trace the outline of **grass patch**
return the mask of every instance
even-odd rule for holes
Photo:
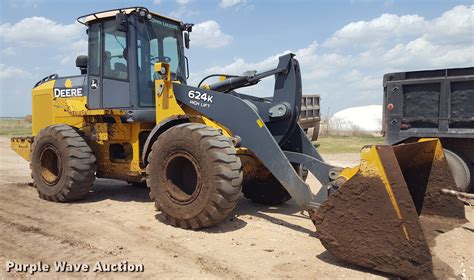
[[[384,144],[384,138],[380,136],[374,136],[366,135],[364,136],[320,136],[316,143],[317,148],[320,153],[332,154],[341,153],[358,153],[363,146],[367,145],[380,144]]]
[[[0,135],[9,137],[16,136],[26,136],[31,135],[31,123],[21,118],[0,118]]]

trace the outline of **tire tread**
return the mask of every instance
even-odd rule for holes
[[[195,123],[184,123],[174,127],[162,134],[154,144],[148,158],[147,175],[147,183],[150,188],[150,198],[155,201],[155,208],[163,213],[162,217],[172,225],[183,228],[198,229],[212,226],[220,222],[226,218],[235,207],[241,195],[242,173],[241,162],[232,143],[229,138],[224,136],[217,130],[203,124]],[[211,196],[207,204],[204,208],[197,216],[180,220],[173,217],[173,213],[167,213],[160,205],[160,200],[157,194],[157,189],[160,186],[154,186],[150,178],[154,164],[158,164],[155,151],[159,150],[159,145],[167,145],[167,143],[162,143],[160,139],[164,134],[181,135],[196,135],[199,140],[196,144],[205,149],[205,153],[209,157],[214,177],[215,191]]]
[[[33,141],[30,167],[32,171],[32,176],[34,180],[34,184],[39,194],[39,197],[46,200],[58,202],[66,202],[78,200],[88,193],[91,189],[95,180],[96,163],[96,159],[92,150],[87,143],[81,132],[76,128],[63,124],[60,124],[47,127],[40,131]],[[63,176],[67,177],[59,192],[53,195],[47,195],[41,192],[36,183],[41,178],[36,178],[33,171],[36,163],[33,159],[33,154],[36,148],[41,139],[51,137],[56,144],[57,148],[63,156]]]

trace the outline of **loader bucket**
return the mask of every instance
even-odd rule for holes
[[[393,149],[411,195],[416,207],[418,215],[434,215],[443,216],[448,218],[465,219],[464,203],[453,196],[442,195],[441,189],[448,189],[457,190],[456,185],[448,166],[440,141],[436,139],[423,139],[419,142],[394,146]]]
[[[454,188],[455,184],[449,171],[440,145],[437,140],[391,147],[383,145],[362,148],[361,163],[358,167],[344,169],[336,181],[339,187],[317,210],[310,213],[323,246],[333,255],[339,259],[353,264],[406,278],[433,278],[433,267],[431,254],[418,217],[420,213],[434,214],[448,216],[450,207],[438,208],[443,205],[442,198],[455,203],[450,197],[440,195],[439,187]]]

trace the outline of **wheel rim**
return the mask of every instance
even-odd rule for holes
[[[62,166],[60,154],[56,147],[52,145],[45,145],[42,150],[39,158],[40,168],[40,172],[42,181],[47,185],[52,186],[56,184],[59,180],[61,176],[62,170]]]
[[[201,182],[200,169],[195,158],[191,154],[184,152],[178,152],[169,157],[165,165],[166,187],[166,193],[175,203],[184,205],[193,202],[198,196],[201,190]]]

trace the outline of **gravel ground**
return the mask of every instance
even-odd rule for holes
[[[213,228],[200,231],[191,231],[174,228],[159,221],[159,216],[150,200],[146,189],[134,188],[120,181],[108,180],[97,180],[93,191],[82,201],[76,203],[60,204],[40,200],[35,189],[29,186],[31,182],[28,163],[9,149],[9,139],[2,137],[0,141],[0,179],[0,263],[5,264],[0,271],[0,279],[11,278],[29,278],[31,274],[6,272],[6,266],[10,261],[19,264],[35,264],[39,262],[51,266],[51,272],[36,272],[33,277],[43,279],[70,277],[128,278],[133,277],[156,278],[304,278],[335,279],[348,278],[367,279],[388,278],[383,275],[342,263],[328,254],[314,234],[314,227],[309,219],[301,213],[295,203],[291,201],[280,207],[263,207],[242,199],[233,213],[226,221]],[[472,207],[466,207],[468,222],[453,228],[431,222],[430,232],[436,232],[431,243],[437,269],[444,277],[474,279],[474,251],[470,244],[474,244],[474,212]],[[144,265],[144,272],[93,272],[98,261],[102,264],[119,264],[125,262]],[[89,272],[63,273],[55,272],[55,261],[89,265]],[[337,165],[357,165],[359,154],[338,154],[324,157],[330,162]],[[314,177],[309,177],[310,184],[316,184]]]

